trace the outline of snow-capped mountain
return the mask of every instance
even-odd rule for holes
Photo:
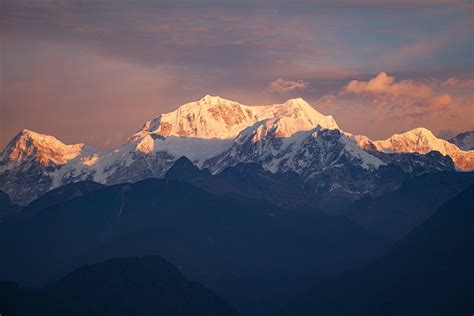
[[[271,118],[289,118],[297,120],[303,128],[310,129],[318,125],[327,128],[339,128],[331,116],[323,116],[302,99],[292,99],[282,104],[277,104],[266,106],[249,106],[215,96],[206,95],[200,100],[182,105],[175,111],[163,114],[152,120],[145,123],[142,129],[131,137],[129,141],[141,139],[148,135],[187,137],[207,139],[233,139],[244,129],[260,121]]]
[[[320,126],[307,130],[301,127],[298,119],[285,117],[281,118],[264,120],[241,132],[235,140],[231,148],[224,153],[205,162],[204,166],[214,172],[218,172],[229,166],[242,162],[258,162],[266,169],[275,173],[291,171],[308,175],[317,171],[311,170],[310,166],[318,165],[321,170],[337,165],[346,157],[357,160],[357,162],[362,168],[375,169],[384,164],[381,160],[359,148],[356,143],[345,135],[337,128],[327,129]]]
[[[24,129],[12,139],[3,151],[1,155],[0,168],[0,182],[2,186],[2,190],[8,194],[15,203],[23,203],[30,201],[42,193],[66,183],[87,179],[90,173],[90,169],[95,163],[99,156],[99,152],[83,144],[66,145],[54,137],[48,135],[44,135]]]
[[[469,150],[474,150],[474,130],[470,130],[472,131],[467,131],[459,134],[449,140],[449,142],[453,143],[454,144],[461,149],[466,151]]]
[[[412,153],[414,152],[422,154],[426,154],[432,151],[437,151],[444,155],[450,156],[458,169],[467,171],[474,169],[474,150],[464,151],[460,149],[455,145],[442,139],[438,138],[430,131],[424,128],[417,128],[401,134],[396,134],[385,140],[377,141],[373,142],[378,150],[383,152]]]
[[[0,190],[7,192],[15,203],[25,204],[44,192],[67,183],[85,180],[90,180],[105,184],[137,181],[145,178],[162,177],[178,158],[185,156],[198,166],[217,173],[240,162],[253,162],[274,173],[291,171],[301,176],[305,181],[323,183],[326,191],[366,192],[373,189],[374,182],[363,184],[381,176],[380,168],[394,166],[403,172],[427,172],[435,170],[453,170],[453,165],[449,158],[426,153],[435,150],[454,159],[458,168],[465,170],[473,169],[472,151],[462,151],[454,145],[438,139],[427,130],[419,129],[381,141],[373,142],[365,136],[355,135],[341,131],[333,118],[320,113],[302,99],[292,99],[280,104],[257,106],[245,105],[218,97],[207,95],[200,100],[182,105],[175,111],[163,114],[148,122],[121,147],[109,152],[98,151],[83,144],[65,145],[54,137],[24,130],[10,142],[2,153],[0,164]]]
[[[25,129],[23,129],[20,133],[15,136],[13,140],[9,143],[2,153],[2,161],[22,162],[35,161],[44,166],[58,165],[63,165],[80,155],[85,147],[83,144],[66,145],[52,136],[44,135]]]

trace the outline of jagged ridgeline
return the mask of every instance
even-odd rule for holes
[[[239,163],[257,163],[265,169],[274,173],[294,172],[306,183],[313,184],[316,192],[363,194],[380,187],[380,179],[396,173],[411,173],[416,174],[437,171],[466,171],[474,169],[474,151],[461,149],[454,144],[436,137],[427,129],[419,128],[379,141],[373,141],[364,136],[351,134],[340,129],[332,116],[323,115],[302,99],[292,99],[280,104],[261,106],[245,105],[218,97],[206,95],[200,100],[182,105],[175,111],[161,115],[145,123],[143,127],[129,138],[126,144],[113,151],[101,151],[82,144],[67,145],[52,136],[44,135],[25,129],[15,136],[2,152],[0,166],[0,189],[8,194],[14,203],[24,205],[45,192],[68,183],[87,180],[109,185],[126,182],[132,182],[152,177],[162,178],[176,160],[184,155],[201,169],[207,168],[213,175]],[[345,181],[348,173],[354,181]]]

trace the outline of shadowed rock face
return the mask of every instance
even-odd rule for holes
[[[449,140],[449,141],[457,146],[461,149],[466,151],[469,150],[474,150],[474,131],[467,131],[459,134]]]
[[[23,206],[27,204],[43,193],[49,191],[52,187],[53,179],[49,176],[49,172],[54,171],[56,167],[45,167],[36,163],[22,163],[17,165],[14,169],[7,169],[0,173],[0,177],[1,189],[9,195],[15,203],[21,203]]]
[[[214,315],[231,316],[239,314],[234,308],[200,284],[188,280],[175,266],[158,256],[149,256],[145,257],[119,258],[79,268],[57,281],[39,289],[21,288],[12,283],[0,282],[0,310],[9,315],[31,315],[35,314],[52,315],[199,315]]]

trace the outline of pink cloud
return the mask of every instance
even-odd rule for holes
[[[466,80],[461,80],[457,78],[453,77],[451,77],[441,83],[441,85],[446,87],[461,88],[474,89],[474,79]]]
[[[429,115],[441,110],[445,110],[453,104],[453,98],[450,94],[444,93],[441,88],[446,85],[460,84],[457,80],[449,79],[440,85],[436,83],[429,83],[413,80],[403,80],[397,81],[395,77],[391,76],[384,72],[380,72],[378,75],[366,81],[352,80],[341,91],[341,96],[357,96],[366,102],[372,102],[379,111],[386,117],[419,117]],[[366,99],[371,97],[371,101]]]
[[[356,94],[383,94],[391,96],[401,96],[424,97],[432,96],[433,92],[432,88],[428,85],[417,81],[407,80],[396,82],[395,77],[391,76],[384,72],[380,72],[377,76],[367,81],[352,80],[345,88],[345,92]]]
[[[472,117],[474,117],[474,109],[472,105],[473,95],[470,89],[462,90],[458,87],[468,87],[472,84],[472,80],[463,80],[456,78],[451,78],[439,81],[431,79],[423,80],[401,80],[382,72],[366,80],[353,80],[342,86],[338,93],[321,97],[316,104],[317,109],[333,115],[341,128],[351,132],[363,134],[373,138],[383,138],[395,133],[421,126],[428,128],[437,133],[449,129],[456,133],[467,130],[472,129]]]
[[[309,83],[302,80],[293,81],[289,80],[285,80],[281,78],[279,78],[274,81],[269,83],[268,86],[268,90],[273,92],[284,93],[296,90],[303,90],[307,88]]]

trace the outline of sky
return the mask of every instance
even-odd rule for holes
[[[1,0],[0,8],[0,147],[4,147],[12,137],[24,128],[55,136],[66,143],[82,142],[101,148],[116,148],[147,121],[184,103],[196,100],[209,93],[249,105],[281,103],[291,98],[302,97],[323,114],[332,114],[343,130],[375,139],[383,139],[395,133],[422,126],[445,138],[474,127],[474,105],[473,2],[469,0],[306,0],[293,1],[265,0],[190,0],[186,1],[116,0]]]

